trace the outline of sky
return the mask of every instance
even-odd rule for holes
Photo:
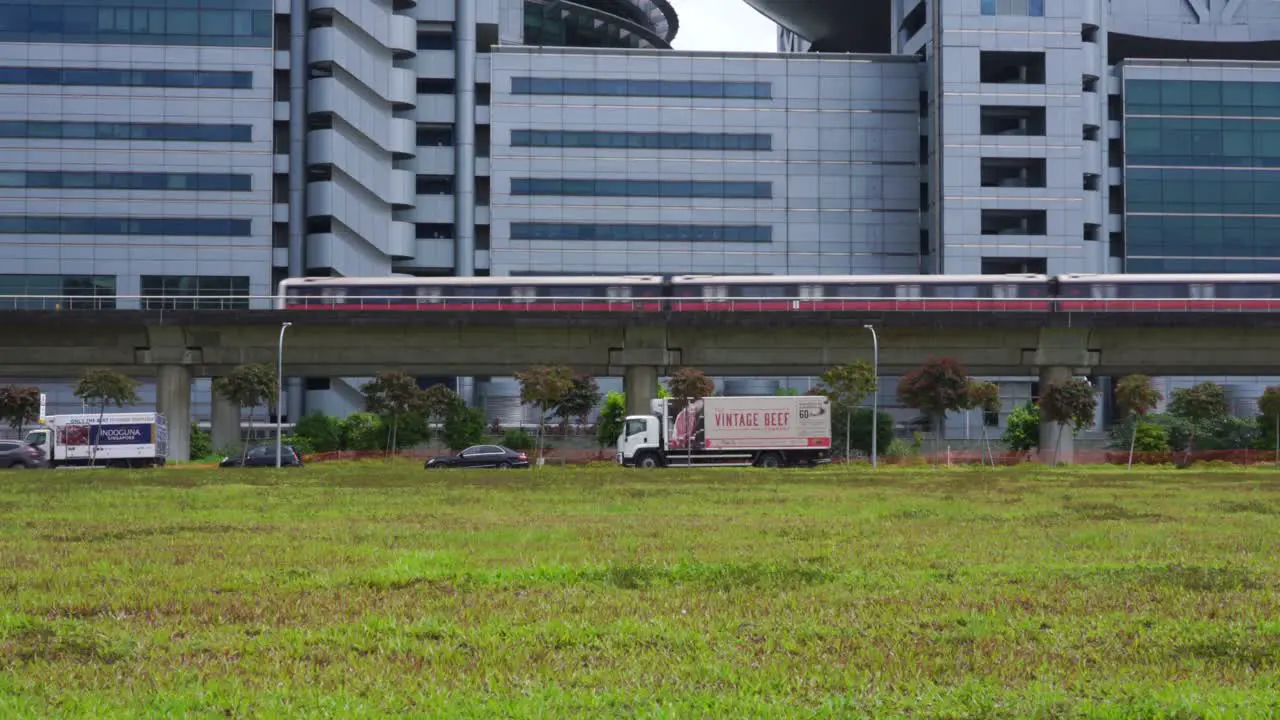
[[[674,49],[685,50],[758,51],[773,51],[777,49],[776,25],[741,0],[671,0],[680,20],[679,31],[673,43]]]

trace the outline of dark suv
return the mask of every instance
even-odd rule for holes
[[[39,448],[24,441],[14,440],[0,441],[0,468],[7,469],[24,469],[47,468],[48,464]]]
[[[276,467],[276,449],[274,444],[269,446],[261,446],[250,448],[246,456],[236,454],[225,458],[218,466],[223,467]],[[301,456],[293,446],[285,444],[281,446],[280,461],[281,467],[299,467],[303,465]]]

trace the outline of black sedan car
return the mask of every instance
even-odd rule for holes
[[[46,468],[48,464],[39,448],[23,441],[8,440],[0,442],[0,468],[9,469],[23,469]]]
[[[428,469],[449,468],[529,468],[528,454],[497,445],[478,445],[467,448],[454,456],[432,458],[427,461],[424,467]]]
[[[246,456],[239,454],[226,457],[219,465],[219,467],[276,467],[276,449],[274,445],[250,448]],[[301,467],[303,463],[300,455],[293,446],[284,444],[281,448],[280,463],[282,467]]]

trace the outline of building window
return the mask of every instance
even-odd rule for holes
[[[425,30],[419,32],[417,36],[417,50],[454,50],[454,40],[453,33],[448,30]]]
[[[765,225],[695,225],[673,224],[584,224],[562,223],[523,223],[511,223],[511,239],[516,240],[618,241],[624,242],[667,241],[685,242],[768,243],[772,241],[772,227]]]
[[[453,94],[457,85],[453,79],[419,78],[416,82],[416,90],[417,94]]]
[[[0,138],[87,140],[227,142],[252,142],[252,125],[212,124],[191,124],[84,122],[20,121],[0,121]]]
[[[421,147],[451,147],[454,143],[454,139],[452,127],[429,126],[419,125],[416,131],[416,144]]]
[[[0,187],[79,189],[155,190],[164,191],[227,191],[244,192],[252,190],[252,176],[244,174],[202,173],[160,173],[17,171],[0,170]]]
[[[728,99],[772,99],[772,83],[761,82],[676,81],[651,79],[550,78],[541,77],[512,77],[512,94],[521,95],[615,96],[628,97],[662,97]]]
[[[599,148],[675,150],[744,151],[771,151],[771,134],[629,132],[534,130],[512,130],[510,144],[514,147]]]
[[[114,87],[157,87],[219,89],[252,89],[253,73],[244,71],[154,70],[79,68],[0,67],[0,85],[36,85]]]
[[[271,47],[273,38],[273,0],[240,0],[203,7],[189,0],[65,0],[57,3],[31,2],[6,2],[0,16],[0,42],[123,44],[252,47]]]
[[[0,278],[0,308],[8,310],[115,309],[116,281],[115,276],[95,275],[46,275],[2,274]]]
[[[46,216],[0,216],[0,234],[59,235],[102,235],[251,236],[251,223],[249,219],[215,218],[154,218],[120,217]]]
[[[512,178],[511,194],[516,196],[539,195],[564,196],[613,197],[717,198],[721,199],[752,198],[772,198],[772,182],[716,181],[672,181],[650,180],[594,179],[531,178]]]
[[[249,278],[245,276],[159,276],[143,275],[140,280],[143,309],[189,310],[194,309],[247,309],[249,305]]]
[[[981,0],[981,14],[989,16],[1006,16],[1044,17],[1044,0]]]
[[[454,192],[454,176],[446,176],[418,175],[416,178],[416,194],[421,195],[452,195]]]

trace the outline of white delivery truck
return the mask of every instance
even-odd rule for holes
[[[167,451],[167,424],[164,416],[159,413],[108,413],[101,416],[91,413],[72,415],[55,415],[46,417],[43,424],[30,431],[25,440],[41,450],[51,467],[97,466],[120,467],[151,467],[164,465]]]
[[[652,400],[652,415],[628,416],[618,442],[617,460],[621,465],[648,468],[668,466],[758,466],[762,467],[811,466],[831,460],[831,412],[829,399],[821,396],[769,396],[765,397],[709,397],[694,402],[673,417],[669,413],[671,399]]]

